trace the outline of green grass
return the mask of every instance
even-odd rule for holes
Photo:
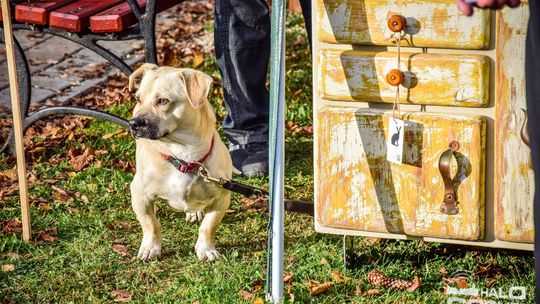
[[[234,195],[231,208],[234,212],[226,216],[217,233],[217,246],[226,259],[212,263],[198,261],[193,251],[196,237],[197,226],[185,222],[183,214],[173,212],[161,203],[158,215],[162,226],[164,245],[161,260],[144,263],[134,259],[140,242],[141,232],[130,206],[129,184],[133,175],[117,167],[117,162],[134,159],[134,142],[130,137],[121,135],[105,140],[101,135],[116,132],[119,128],[109,123],[93,121],[76,133],[85,137],[83,144],[71,139],[61,146],[50,147],[31,167],[38,179],[30,194],[32,199],[41,198],[49,203],[49,208],[31,207],[32,223],[35,231],[56,227],[59,234],[55,242],[42,244],[24,243],[18,234],[0,234],[0,265],[14,265],[14,271],[0,271],[0,301],[23,303],[108,303],[114,300],[113,290],[127,290],[135,303],[252,303],[257,297],[264,298],[268,213],[252,210],[242,211],[240,196]],[[461,269],[474,272],[468,285],[484,286],[491,278],[498,278],[492,288],[507,290],[512,286],[526,286],[529,300],[521,303],[531,303],[534,278],[532,254],[526,252],[466,247],[411,241],[380,240],[372,243],[358,237],[361,266],[354,270],[344,269],[341,237],[315,233],[313,220],[310,216],[287,214],[285,222],[285,273],[293,273],[293,279],[284,285],[294,294],[297,303],[445,303],[443,278]],[[288,52],[287,81],[288,119],[304,126],[311,125],[311,65],[307,40],[301,26],[301,17],[289,16]],[[286,191],[289,197],[309,200],[313,199],[312,139],[310,134],[300,133],[287,136]],[[379,295],[365,296],[361,294],[374,287],[367,282],[367,273],[376,268],[385,274],[405,279],[417,276],[423,281],[421,287],[412,293],[382,289]],[[106,150],[107,154],[97,156],[90,166],[79,172],[74,172],[66,160],[51,165],[49,157],[83,145]],[[19,216],[17,197],[9,197],[0,204],[0,221]],[[308,289],[310,280],[335,283],[328,291],[318,296],[311,296]],[[70,199],[59,197],[45,180],[63,177],[55,186],[70,191]],[[113,243],[126,244],[131,255],[123,258],[112,250]],[[219,78],[214,59],[208,57],[201,68]],[[211,99],[218,113],[223,113],[219,88],[215,89]],[[131,103],[107,110],[127,117]],[[243,179],[253,185],[267,187],[267,178]],[[349,279],[344,283],[335,281],[331,273],[335,270]],[[253,297],[245,300],[238,294],[242,290],[252,293]],[[1,157],[0,168],[5,169],[14,166]],[[305,44],[293,44],[298,34],[304,35]],[[81,196],[86,196],[90,203],[85,203]],[[129,223],[122,229],[119,223]]]

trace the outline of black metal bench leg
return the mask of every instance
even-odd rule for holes
[[[343,256],[344,264],[347,269],[354,269],[358,267],[359,261],[359,257],[355,250],[354,243],[354,236],[344,235],[343,238]]]
[[[14,37],[15,52],[16,56],[17,73],[19,89],[19,102],[21,106],[21,110],[23,118],[23,122],[27,115],[30,105],[31,91],[30,72],[26,57],[22,48],[16,38]],[[13,131],[10,131],[10,134],[4,143],[0,147],[0,153],[10,152],[14,155]],[[4,44],[4,35],[3,30],[4,29],[0,28],[0,41]]]
[[[141,35],[143,36],[145,45],[145,59],[147,63],[157,64],[157,50],[155,32],[155,22],[156,18],[155,9],[155,0],[148,0],[145,12],[141,17],[140,22],[140,27]]]

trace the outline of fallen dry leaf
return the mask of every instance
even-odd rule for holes
[[[330,266],[330,265],[326,258],[324,256],[321,260],[321,263],[325,265]]]
[[[244,290],[240,290],[238,293],[238,294],[242,299],[247,300],[254,296],[253,295],[252,293]]]
[[[447,283],[455,283],[461,289],[466,288],[468,287],[467,278],[463,277],[457,277],[453,278],[443,278],[443,281]]]
[[[52,227],[45,230],[38,231],[35,233],[34,242],[36,244],[42,244],[45,242],[52,242],[56,241],[58,233],[58,231],[56,227]]]
[[[337,270],[334,270],[332,273],[333,278],[337,281],[341,283],[345,283],[346,282],[346,278],[341,275]]]
[[[112,245],[113,251],[117,253],[118,254],[123,257],[127,256],[131,256],[130,255],[129,251],[126,245],[116,243]]]
[[[291,280],[293,276],[293,275],[294,274],[290,273],[286,275],[284,275],[283,280],[283,282],[287,282]]]
[[[264,300],[262,298],[258,297],[254,300],[253,304],[264,304]]]
[[[22,223],[16,218],[13,218],[6,220],[1,223],[1,228],[0,232],[5,234],[20,233],[22,232]]]
[[[448,272],[445,268],[441,268],[437,271],[441,274],[444,275],[448,274]]]
[[[116,291],[112,291],[113,296],[115,296],[114,301],[115,302],[130,302],[133,295],[126,290],[114,290]]]
[[[17,180],[17,171],[16,167],[13,167],[13,168],[1,171],[0,172],[0,182],[10,181],[14,181]]]
[[[380,290],[378,289],[371,289],[363,293],[363,296],[368,296],[376,294],[380,294]]]
[[[311,295],[315,296],[325,292],[326,291],[332,286],[335,284],[333,282],[329,282],[321,283],[317,281],[311,280],[310,283],[310,289],[309,287],[310,293]]]
[[[15,270],[15,266],[12,264],[5,264],[4,266],[3,264],[1,268],[3,272],[11,272]]]
[[[92,161],[93,161],[95,156],[94,149],[90,147],[87,147],[83,152],[81,155],[78,149],[70,149],[67,154],[68,158],[68,162],[72,165],[73,169],[73,170],[77,172],[82,170],[85,167]]]
[[[489,288],[497,282],[497,279],[493,278],[494,279],[491,279],[487,282],[489,283],[486,283],[485,287],[488,288]]]
[[[412,282],[412,285],[409,287],[407,289],[408,292],[413,292],[420,287],[420,279],[416,276],[415,276]]]

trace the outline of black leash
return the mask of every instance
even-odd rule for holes
[[[201,164],[200,164],[198,175],[207,181],[213,182],[222,188],[232,192],[241,194],[247,197],[261,197],[268,198],[269,193],[265,190],[233,180],[224,178],[216,178],[210,176],[207,169]],[[300,200],[284,199],[284,207],[285,211],[306,214],[313,216],[314,214],[314,204],[311,202],[302,201]]]

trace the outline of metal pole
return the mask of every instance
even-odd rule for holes
[[[284,119],[285,95],[285,19],[286,8],[286,0],[277,0],[272,2],[271,25],[272,30],[271,36],[270,79],[270,138],[269,142],[270,156],[270,199],[271,207],[269,236],[271,240],[268,259],[271,259],[269,263],[270,270],[267,278],[271,283],[271,287],[268,291],[267,298],[271,303],[282,303],[283,299],[283,285],[284,223],[284,165],[285,123]]]
[[[19,194],[21,205],[21,213],[23,233],[23,241],[29,241],[31,237],[31,228],[28,195],[28,190],[26,180],[26,167],[24,155],[23,134],[22,114],[19,101],[19,88],[17,76],[16,58],[15,54],[14,41],[11,20],[11,14],[8,0],[1,0],[2,15],[7,59],[11,98],[13,122],[17,164],[17,168],[19,188]]]

